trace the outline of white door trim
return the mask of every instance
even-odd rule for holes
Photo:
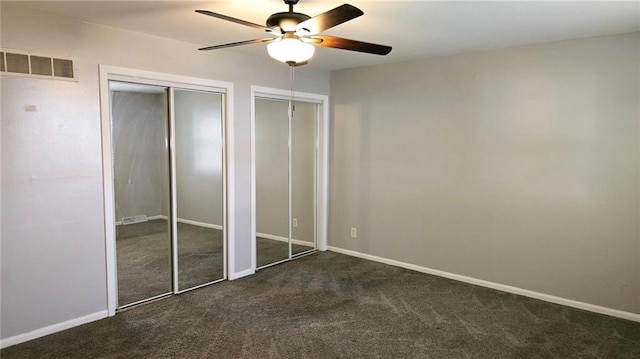
[[[255,173],[256,169],[255,156],[255,101],[257,97],[276,99],[290,101],[292,97],[294,101],[315,103],[319,105],[319,119],[318,147],[319,159],[316,179],[317,183],[317,248],[321,251],[327,251],[327,222],[328,200],[328,180],[329,176],[328,157],[329,113],[329,100],[327,95],[316,94],[258,86],[251,86],[251,201],[251,267],[254,272],[257,266],[256,249],[256,182]]]
[[[226,220],[227,248],[225,273],[234,273],[235,243],[235,219],[234,173],[233,112],[233,83],[227,82],[127,68],[99,64],[99,71],[102,155],[105,228],[105,260],[107,287],[107,308],[109,317],[115,315],[117,304],[117,284],[115,238],[115,215],[112,160],[111,145],[111,118],[109,80],[116,80],[147,84],[198,90],[206,89],[213,90],[222,90],[225,94],[225,101],[223,105],[226,112],[224,117],[225,121],[226,137],[223,141],[226,145],[225,151],[226,171]]]

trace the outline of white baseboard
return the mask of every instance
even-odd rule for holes
[[[291,242],[293,244],[306,246],[311,247],[315,247],[315,244],[312,242],[295,239],[292,239]]]
[[[155,220],[160,219],[167,220],[168,218],[167,216],[163,215],[156,215],[154,216],[147,216],[147,221]],[[122,225],[122,221],[117,221],[116,220],[115,225],[118,226]]]
[[[178,218],[176,222],[183,223],[202,227],[215,229],[219,230],[223,230],[223,227],[220,225],[213,224],[202,222],[195,221],[186,219]]]
[[[168,217],[165,215],[157,215],[153,216],[149,216],[147,217],[149,221],[154,220],[162,219],[164,220],[168,220]]]
[[[280,236],[268,234],[260,233],[256,233],[256,236],[268,239],[285,242],[288,242],[288,238]],[[291,242],[293,244],[315,247],[314,243],[312,242],[305,241],[296,239],[292,239]]]
[[[234,280],[239,279],[243,277],[255,274],[255,271],[251,269],[247,269],[247,270],[242,271],[234,273],[233,272],[230,276],[229,274],[229,280]]]
[[[640,314],[633,313],[596,305],[564,298],[525,289],[474,278],[407,263],[350,250],[330,246],[327,248],[331,251],[386,264],[416,271],[446,278],[471,284],[498,290],[541,300],[580,309],[638,322],[640,322]]]
[[[208,223],[195,221],[186,219],[179,218],[178,217],[177,222],[182,223],[189,224],[202,227],[215,229],[220,230],[224,228],[220,225],[212,224]],[[156,215],[154,216],[149,216],[147,217],[148,221],[161,219],[164,220],[168,220],[168,217],[164,215]],[[122,225],[122,221],[117,221],[115,222],[116,226]]]
[[[273,240],[285,242],[288,242],[288,238],[280,236],[262,233],[258,233],[257,231],[256,236],[257,237],[259,237]]]
[[[33,331],[0,340],[0,348],[6,348],[10,346],[18,344],[41,337],[74,327],[108,317],[108,310],[102,311],[66,321],[41,328]]]

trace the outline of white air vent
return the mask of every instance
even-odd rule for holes
[[[54,76],[59,77],[74,78],[73,64],[72,60],[61,59],[53,58],[52,60],[53,62]]]
[[[7,50],[0,52],[0,73],[33,77],[44,78],[75,79],[73,64],[72,60],[40,55],[34,55],[18,51],[13,51]]]
[[[7,72],[17,73],[22,74],[30,74],[29,65],[29,56],[24,54],[6,53],[5,56],[6,56]]]
[[[52,76],[53,74],[52,60],[51,58],[36,56],[30,56],[31,68],[31,73],[35,75]]]
[[[132,224],[137,223],[146,222],[148,221],[148,217],[145,215],[137,215],[139,216],[123,217],[121,223],[124,225]]]

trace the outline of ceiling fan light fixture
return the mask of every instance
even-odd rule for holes
[[[291,66],[300,66],[308,63],[309,59],[314,55],[315,46],[347,50],[380,55],[387,55],[393,47],[319,34],[343,23],[364,15],[363,11],[352,5],[344,4],[313,17],[302,13],[295,12],[293,8],[300,0],[283,0],[288,7],[290,11],[274,13],[267,18],[265,26],[206,10],[194,10],[198,13],[238,24],[268,33],[276,37],[254,39],[204,47],[197,50],[212,50],[259,43],[268,43],[268,54],[278,61],[283,62]]]
[[[315,47],[311,44],[302,41],[296,37],[286,37],[286,36],[281,39],[274,41],[268,44],[267,49],[270,56],[278,61],[290,64],[294,64],[304,62],[310,59],[314,55]]]

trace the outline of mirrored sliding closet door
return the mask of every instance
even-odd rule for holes
[[[175,163],[176,223],[176,232],[178,259],[178,288],[182,291],[224,278],[224,230],[223,161],[222,94],[176,89],[174,93],[175,121]]]
[[[188,89],[110,80],[111,139],[115,211],[117,298],[117,308],[122,309],[141,303],[220,281],[226,278],[226,218],[224,142],[224,93],[197,89]]]
[[[316,192],[318,120],[318,105],[314,103],[296,102],[285,100],[257,97],[255,101],[254,146],[255,158],[255,232],[256,267],[261,268],[292,259],[296,256],[316,250]]]
[[[291,123],[291,164],[290,168],[291,176],[291,245],[292,256],[316,249],[316,189],[317,165],[316,146],[318,137],[317,130],[317,123],[318,105],[313,103],[299,102],[293,102],[293,115]]]
[[[168,112],[168,88],[164,87],[110,81],[111,99],[112,151],[114,183],[116,230],[118,302],[122,306],[134,304],[147,299],[159,297],[172,292],[171,229],[169,218],[170,205],[169,170],[169,149],[167,145],[169,123]]]

